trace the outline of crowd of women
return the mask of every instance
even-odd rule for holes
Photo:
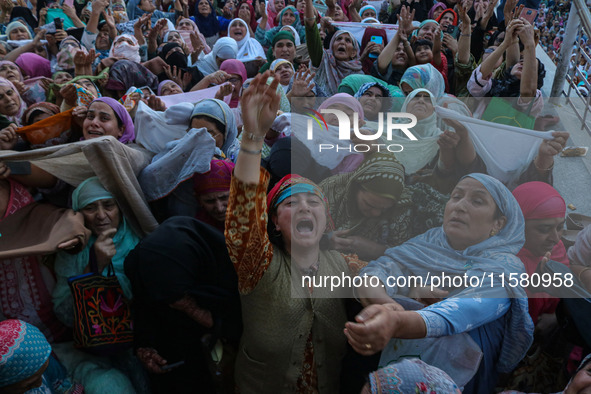
[[[542,35],[516,1],[465,0],[384,2],[289,0],[211,2],[207,0],[0,1],[0,216],[0,391],[8,393],[293,392],[409,393],[582,392],[590,388],[591,229],[585,216],[569,219],[581,231],[568,251],[561,239],[566,220],[566,202],[552,185],[554,160],[569,140],[568,132],[550,130],[557,120],[546,113],[541,91],[546,70],[534,53]],[[402,146],[401,151],[350,148],[364,145],[369,133],[381,143]],[[319,278],[362,279],[362,286],[323,286]],[[564,277],[566,286],[539,287],[527,278]],[[351,138],[339,141],[340,113],[350,122]],[[464,278],[463,286],[435,284],[434,277]],[[324,130],[311,139],[305,131],[317,125]],[[339,146],[334,152],[319,152],[319,144]],[[111,292],[87,279],[109,281]],[[394,131],[383,126],[392,121],[400,127]]]

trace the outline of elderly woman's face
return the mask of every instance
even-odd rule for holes
[[[83,136],[85,140],[109,135],[119,139],[123,134],[124,130],[123,126],[119,128],[118,119],[112,108],[108,104],[98,101],[92,103],[88,109],[86,117],[83,123]]]
[[[434,39],[436,30],[437,32],[437,27],[438,27],[436,23],[430,22],[431,23],[427,23],[419,30],[418,34],[418,38],[422,39],[426,39],[432,41],[433,43]]]
[[[67,82],[73,79],[71,75],[69,73],[65,72],[60,72],[55,76],[54,81],[57,84],[62,84]]]
[[[325,205],[321,198],[314,194],[310,193],[299,193],[287,198],[278,205],[276,214],[272,218],[276,228],[282,235],[283,240],[288,250],[293,250],[294,246],[299,249],[317,247],[326,229],[327,222]]]
[[[217,147],[221,149],[224,143],[225,139],[223,131],[219,129],[215,122],[211,120],[206,119],[198,117],[194,117],[191,122],[191,128],[195,128],[197,129],[202,128],[206,128],[208,132],[212,137],[215,141]]]
[[[295,44],[291,40],[287,39],[282,39],[277,41],[273,48],[273,54],[276,59],[284,59],[289,61],[293,63],[294,58],[295,60],[296,51]]]
[[[21,102],[20,96],[18,94],[12,87],[6,86],[0,86],[0,114],[7,116],[13,116],[17,114],[20,108]]]
[[[97,236],[106,231],[113,229],[117,229],[121,220],[119,207],[114,199],[102,199],[104,200],[99,200],[85,206],[81,211],[84,217],[85,226],[92,231],[93,234]]]
[[[293,67],[289,64],[287,63],[283,63],[278,66],[275,70],[275,74],[278,75],[281,84],[284,85],[290,84],[289,83],[294,73]]]
[[[473,178],[467,177],[460,181],[451,193],[450,199],[445,207],[444,213],[443,228],[449,242],[450,246],[457,250],[463,250],[470,246],[475,245],[488,239],[493,231],[497,232],[501,230],[505,223],[506,219],[503,215],[501,218],[495,219],[495,215],[497,208],[495,201],[487,190],[480,182]]]
[[[407,106],[407,112],[414,114],[418,120],[425,119],[433,114],[434,110],[430,95],[426,92],[420,92],[412,99],[411,99]]]
[[[20,26],[14,29],[10,32],[9,39],[14,41],[30,39],[30,34],[28,30],[24,27]]]
[[[186,19],[181,21],[180,21],[177,27],[177,30],[186,31],[193,31],[194,29],[194,27],[188,19]]]
[[[161,89],[161,96],[165,96],[178,94],[183,93],[183,92],[177,84],[171,81],[164,84]]]
[[[564,227],[565,219],[563,218],[552,218],[548,219],[531,219],[525,221],[525,242],[524,247],[537,256],[544,256],[545,253],[550,251],[557,245],[561,238]]]
[[[92,81],[88,79],[81,79],[76,82],[79,84],[91,93],[95,98],[99,98],[99,93],[96,87]]]
[[[332,49],[334,55],[336,60],[343,61],[347,61],[351,60],[357,56],[357,50],[353,41],[354,39],[351,35],[347,33],[343,33],[336,37],[333,44]]]
[[[167,42],[170,43],[176,43],[180,45],[181,47],[184,43],[183,40],[179,33],[175,31],[171,31],[173,32],[169,32]]]
[[[384,93],[379,87],[373,86],[365,91],[359,100],[363,108],[366,119],[373,120],[377,119],[378,115],[382,108],[382,100],[384,97]]]
[[[0,77],[2,77],[12,82],[19,82],[20,80],[20,69],[15,64],[5,63],[0,66]]]
[[[247,30],[245,26],[240,22],[233,22],[230,28],[230,37],[237,41],[239,41],[243,39],[246,35],[247,34]]]
[[[282,26],[291,25],[295,22],[296,18],[294,13],[290,10],[286,10],[283,14],[281,20]]]

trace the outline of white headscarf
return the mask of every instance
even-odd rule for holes
[[[230,59],[236,59],[238,48],[237,42],[232,37],[223,37],[216,42],[211,52],[196,64],[199,70],[205,75],[213,73],[219,70],[219,67],[215,58],[219,57],[225,60]]]
[[[292,33],[294,37],[295,41],[295,45],[297,46],[301,45],[301,40],[299,35],[297,31],[293,26],[289,25],[284,25],[280,30],[280,31],[285,29],[283,28],[288,28]]]
[[[137,63],[141,63],[141,58],[139,52],[140,47],[138,42],[136,38],[132,35],[128,34],[123,34],[116,37],[112,45],[109,53],[109,57],[113,57],[121,59],[126,59]],[[122,38],[126,38],[132,41],[134,45],[131,45],[126,42],[118,43]]]
[[[230,37],[230,29],[234,23],[240,23],[246,28],[246,33],[244,37],[240,40],[236,41],[238,49],[236,59],[245,62],[253,60],[259,57],[266,58],[265,52],[261,44],[255,39],[250,37],[249,32],[249,28],[246,22],[239,18],[234,18],[230,23],[228,27],[228,37]]]

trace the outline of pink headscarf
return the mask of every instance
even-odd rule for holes
[[[278,13],[276,10],[274,3],[274,0],[267,0],[266,9],[267,14],[268,18],[267,25],[270,29],[276,26],[276,20]]]
[[[244,65],[241,61],[234,59],[226,59],[221,65],[219,70],[224,71],[229,74],[236,74],[241,76],[243,84],[247,78],[247,73]],[[231,109],[232,108],[237,108],[239,103],[240,94],[233,94],[229,105]]]
[[[566,205],[564,200],[560,194],[551,185],[541,182],[529,182],[521,185],[514,189],[513,194],[517,201],[522,211],[525,220],[545,219],[556,218],[564,218],[566,213]],[[559,298],[531,298],[528,300],[529,306],[529,312],[535,324],[540,314],[547,313],[553,313],[558,305]],[[536,271],[538,264],[541,260],[543,256],[536,256],[529,250],[523,247],[517,255],[522,261],[528,274],[531,275]],[[552,250],[550,259],[564,264],[568,266],[569,262],[563,242],[559,241]]]
[[[525,219],[526,220],[556,218],[564,218],[566,214],[566,205],[564,200],[557,190],[548,184],[543,182],[529,182],[519,186],[513,190],[513,194],[519,204]]]
[[[44,77],[51,78],[52,75],[50,61],[34,53],[27,52],[22,54],[16,59],[15,63],[20,67],[23,72],[29,79],[37,77]]]
[[[193,177],[195,195],[199,195],[216,192],[222,192],[229,191],[232,173],[234,168],[234,164],[224,160],[213,159],[210,164],[211,170],[203,174],[196,173]]]
[[[337,104],[341,104],[351,108],[359,114],[359,119],[364,119],[364,113],[363,108],[358,100],[352,96],[346,93],[338,93],[326,100],[319,106],[318,110],[325,109],[333,105]]]

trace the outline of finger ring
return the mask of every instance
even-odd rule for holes
[[[365,344],[366,349],[368,349],[368,350],[372,348],[372,345],[368,343]]]

